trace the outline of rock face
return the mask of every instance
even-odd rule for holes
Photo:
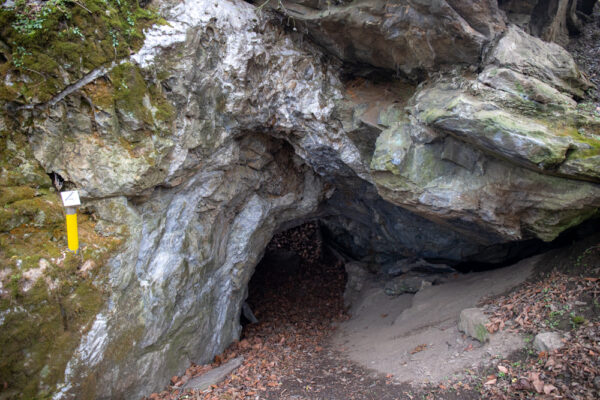
[[[529,238],[549,239],[595,214],[600,206],[600,115],[581,100],[590,85],[563,48],[534,38],[515,26],[507,26],[494,1],[343,1],[330,6],[320,1],[280,2],[320,48],[299,33],[287,32],[270,13],[259,13],[253,5],[240,0],[187,0],[157,3],[166,22],[146,31],[144,44],[131,56],[125,56],[76,89],[37,107],[9,104],[16,129],[27,135],[35,159],[47,173],[54,172],[80,191],[88,210],[97,220],[96,231],[106,235],[117,229],[126,239],[107,265],[106,297],[75,348],[60,356],[69,360],[58,386],[50,386],[58,398],[136,398],[163,386],[167,379],[193,362],[204,363],[240,336],[239,316],[253,270],[275,231],[318,217],[341,251],[372,266],[410,257],[424,257],[457,261],[486,252],[486,247]],[[383,68],[384,80],[342,76],[343,62]],[[391,69],[415,77],[431,71],[431,78],[422,82],[400,81]]]
[[[334,55],[350,63],[365,63],[378,67],[401,71],[410,74],[423,70],[433,70],[445,65],[477,63],[485,44],[504,28],[504,21],[496,2],[487,0],[476,2],[465,0],[451,0],[418,1],[404,0],[395,1],[370,0],[366,1],[344,2],[337,6],[324,2],[313,3],[302,1],[283,1],[279,3],[286,13],[303,24],[313,38]]]

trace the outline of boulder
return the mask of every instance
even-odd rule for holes
[[[597,211],[600,174],[600,143],[594,133],[600,129],[599,120],[592,112],[580,109],[574,100],[589,84],[564,49],[529,36],[512,26],[491,51],[487,67],[475,78],[464,75],[431,83],[417,92],[408,103],[408,115],[400,112],[399,105],[384,105],[378,110],[381,129],[370,164],[374,181],[383,198],[439,223],[449,222],[466,236],[483,243],[491,244],[532,234],[544,240],[551,240],[571,224],[575,214],[592,216]],[[512,204],[509,216],[498,203]],[[567,191],[563,190],[564,185],[572,187]],[[580,180],[597,183],[576,182]]]
[[[282,11],[309,32],[312,37],[334,55],[351,63],[366,63],[376,67],[402,71],[408,75],[423,70],[436,70],[445,65],[460,63],[477,64],[484,45],[505,28],[504,20],[496,2],[487,0],[475,2],[464,0],[436,0],[427,2],[406,0],[390,2],[382,0],[369,0],[356,3],[336,5],[318,3],[315,8],[301,1],[280,1]]]
[[[483,343],[489,340],[489,333],[486,327],[486,325],[490,322],[483,312],[483,310],[479,308],[469,308],[461,311],[458,324],[458,329],[471,337]]]
[[[534,348],[541,352],[545,352],[549,353],[561,348],[564,346],[564,337],[561,333],[557,332],[543,332],[539,333],[535,336],[533,344]]]
[[[432,286],[432,281],[434,278],[430,276],[426,277],[418,276],[413,276],[410,275],[406,276],[400,276],[392,279],[385,284],[384,291],[387,295],[392,296],[398,296],[404,294],[413,294],[428,286]]]

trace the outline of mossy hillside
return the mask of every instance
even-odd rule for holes
[[[21,103],[42,102],[49,100],[68,85],[79,79],[86,73],[97,67],[128,56],[143,45],[143,29],[158,21],[158,16],[154,11],[140,8],[137,0],[83,0],[76,2],[65,0],[50,0],[42,3],[25,0],[20,0],[12,8],[4,7],[0,10],[0,35],[2,39],[0,50],[7,62],[0,64],[0,75],[3,83],[0,87],[0,101],[12,101]]]
[[[107,298],[105,261],[118,250],[122,238],[98,235],[93,215],[80,213],[79,222],[80,250],[78,256],[67,251],[64,219],[60,198],[51,186],[50,179],[34,160],[24,135],[2,131],[0,135],[0,263],[0,398],[49,398],[56,384],[63,379],[64,370],[83,333],[87,330]],[[18,162],[20,168],[14,168],[15,158]]]
[[[18,393],[20,398],[43,398],[51,393],[56,384],[62,380],[65,367],[81,337],[103,305],[107,295],[105,285],[105,268],[101,267],[121,243],[118,239],[101,237],[94,232],[95,223],[87,216],[81,216],[79,227],[81,247],[79,256],[66,251],[65,232],[62,226],[46,227],[39,229],[27,225],[13,230],[10,234],[0,234],[0,261],[10,272],[3,282],[4,290],[0,299],[0,312],[4,316],[0,337],[0,382],[8,382],[8,391]],[[26,291],[27,284],[31,284],[24,276],[25,272],[39,267],[44,264],[48,266],[41,277]],[[86,265],[94,268],[84,273],[81,268]]]

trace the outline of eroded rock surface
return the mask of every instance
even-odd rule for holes
[[[104,297],[76,338],[77,348],[61,349],[69,365],[46,385],[58,398],[133,398],[160,388],[169,377],[184,370],[190,362],[204,363],[240,336],[239,316],[252,272],[274,232],[312,218],[319,218],[342,253],[375,268],[402,258],[423,257],[455,261],[485,253],[488,246],[529,238],[551,239],[596,213],[600,203],[600,115],[581,101],[590,84],[563,48],[534,38],[506,22],[494,1],[423,1],[281,2],[309,37],[284,29],[273,15],[241,0],[189,0],[157,3],[166,22],[146,31],[144,44],[130,56],[121,55],[102,75],[60,99],[34,107],[9,104],[14,128],[29,139],[27,163],[21,163],[21,176],[28,176],[35,163],[35,179],[53,171],[81,192],[87,211],[96,218],[95,232],[104,236],[117,232],[125,241],[106,266]],[[342,77],[343,62],[368,64],[370,68],[384,68],[384,80]],[[424,71],[436,72],[423,82],[401,81],[387,69],[424,77]],[[3,234],[35,218],[2,219]],[[0,118],[2,133],[12,129]]]

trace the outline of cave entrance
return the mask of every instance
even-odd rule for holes
[[[242,322],[245,327],[244,334],[252,327],[271,325],[276,328],[286,326],[304,329],[320,326],[330,326],[332,321],[341,317],[344,311],[343,296],[346,280],[343,261],[324,242],[319,221],[312,221],[276,234],[267,246],[263,258],[258,264],[248,286],[248,297],[242,313]],[[247,324],[252,317],[248,314],[247,305],[260,324]]]

